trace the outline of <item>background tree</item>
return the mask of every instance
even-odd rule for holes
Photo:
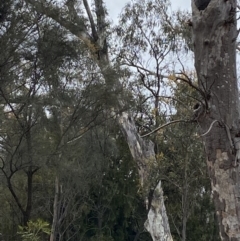
[[[97,65],[100,72],[104,80],[108,90],[112,93],[113,90],[116,95],[116,102],[114,102],[112,106],[119,115],[118,117],[120,126],[125,134],[130,149],[139,169],[140,181],[142,185],[145,185],[150,173],[149,168],[149,162],[154,163],[155,161],[154,145],[151,141],[141,139],[137,132],[137,130],[133,119],[128,112],[122,112],[124,105],[123,99],[121,95],[121,84],[118,74],[109,60],[108,46],[107,41],[107,30],[106,11],[102,1],[95,1],[95,12],[91,12],[90,8],[87,1],[83,2],[88,18],[88,26],[84,15],[78,15],[75,2],[70,1],[66,2],[65,7],[62,8],[63,11],[60,15],[60,10],[59,6],[49,3],[44,2],[40,3],[33,0],[27,0],[26,2],[31,4],[38,13],[44,14],[53,19],[81,40],[86,45],[91,56]],[[153,195],[153,199],[155,200],[155,208],[150,210],[149,214],[151,217],[146,226],[152,234],[153,239],[158,239],[164,236],[171,241],[171,235],[165,210],[161,188],[161,182],[158,183],[156,193],[161,193],[161,195]],[[152,219],[159,219],[160,222],[153,222]],[[66,12],[67,16],[62,18]],[[145,190],[149,190],[147,186]],[[153,226],[158,225],[158,228]]]

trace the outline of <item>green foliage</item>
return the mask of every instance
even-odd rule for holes
[[[212,201],[210,197],[210,190],[206,192],[202,192],[201,194],[196,197],[196,201],[197,205],[194,205],[193,209],[192,210],[192,214],[190,215],[187,227],[187,234],[188,240],[213,241],[220,241],[219,232],[217,224],[216,216],[214,206]]]
[[[45,234],[49,235],[51,231],[49,223],[44,221],[40,219],[35,220],[37,221],[33,221],[31,220],[28,222],[26,227],[20,226],[19,227],[19,231],[18,233],[21,237],[23,241],[39,241],[44,239],[41,239],[42,235]]]
[[[112,122],[108,121],[106,126],[101,126],[93,129],[81,139],[82,146],[81,149],[86,145],[85,151],[88,167],[88,173],[82,171],[85,164],[81,163],[81,169],[73,171],[73,165],[71,168],[69,160],[65,164],[64,173],[61,174],[66,192],[64,190],[61,198],[68,197],[68,204],[76,209],[69,209],[62,223],[59,231],[66,240],[75,234],[76,240],[112,240],[117,241],[126,240],[133,241],[137,234],[140,240],[150,240],[144,229],[143,224],[146,217],[146,212],[142,197],[138,191],[139,187],[138,174],[135,164],[132,159],[128,147],[125,142],[123,136],[119,134],[119,130],[114,127]],[[71,214],[75,212],[79,213],[77,218]],[[66,227],[71,227],[65,233]],[[68,175],[64,174],[66,170]],[[117,134],[118,138],[114,138]],[[89,141],[91,138],[91,146]],[[84,178],[80,178],[83,174]],[[72,178],[69,178],[69,173]],[[81,184],[79,187],[77,183]],[[71,195],[70,186],[72,190]]]
[[[22,1],[8,1],[0,1],[0,44],[0,79],[1,83],[0,92],[1,99],[0,104],[1,129],[0,184],[1,197],[0,218],[0,231],[7,241],[18,240],[16,233],[17,226],[27,221],[27,226],[19,226],[19,234],[23,241],[34,241],[47,240],[52,219],[49,211],[54,204],[54,178],[59,176],[58,211],[58,221],[57,231],[59,240],[86,241],[135,241],[150,241],[151,237],[144,228],[147,213],[143,198],[146,192],[141,189],[136,165],[132,158],[125,140],[120,131],[114,118],[112,108],[117,106],[120,98],[125,102],[120,111],[131,109],[136,115],[136,121],[140,134],[148,132],[171,119],[191,117],[194,101],[188,97],[198,98],[197,94],[186,85],[162,78],[165,74],[169,76],[171,65],[166,62],[165,56],[180,49],[178,38],[183,34],[190,49],[189,31],[183,27],[187,16],[169,14],[169,1],[135,0],[127,5],[121,17],[119,26],[115,29],[121,44],[116,47],[118,54],[112,68],[104,68],[102,72],[79,40],[72,36],[60,25],[38,13]],[[154,165],[149,180],[149,186],[154,188],[157,181],[163,180],[167,209],[174,238],[180,241],[183,216],[187,218],[187,240],[218,240],[210,195],[210,188],[202,153],[203,149],[194,125],[182,123],[167,128],[156,133],[150,137],[155,143],[158,168]],[[124,85],[115,88],[115,78],[124,79]],[[163,87],[171,91],[173,96],[161,96]],[[132,66],[127,69],[123,65]],[[132,71],[133,66],[137,71]]]

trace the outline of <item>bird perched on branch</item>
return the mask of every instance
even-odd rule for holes
[[[211,0],[194,0],[195,4],[199,11],[202,10],[206,9]]]

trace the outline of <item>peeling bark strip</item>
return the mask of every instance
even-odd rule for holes
[[[153,241],[159,241],[157,240],[166,241],[172,241],[172,238],[170,234],[170,228],[169,230],[168,220],[164,203],[163,195],[163,191],[161,185],[161,181],[160,181],[155,189],[151,207],[148,214],[148,219],[145,223],[146,228],[152,236]]]
[[[37,0],[26,0],[24,1],[32,5],[37,12],[45,15],[54,20],[64,27],[70,32],[84,42],[92,56],[94,61],[98,64],[107,85],[110,90],[115,90],[121,87],[119,77],[111,63],[108,57],[106,20],[105,17],[105,11],[102,0],[94,0],[95,6],[96,22],[94,22],[93,14],[90,10],[89,5],[87,0],[83,1],[89,20],[89,24],[91,31],[89,34],[89,29],[86,25],[84,17],[78,14],[74,6],[74,1],[66,1],[70,18],[63,18],[60,9],[52,4]],[[138,166],[140,179],[143,188],[148,187],[150,172],[150,168],[156,161],[153,142],[144,140],[138,135],[134,121],[130,113],[120,113],[118,118],[120,126],[126,138],[132,155]],[[163,200],[163,193],[161,187],[161,181],[154,191],[152,201],[149,209],[148,218],[146,222],[146,227],[152,237],[153,241],[172,241],[168,220]],[[118,107],[114,106],[116,112],[120,112],[124,104],[120,95],[115,98],[117,98]],[[70,20],[74,18],[74,22]]]
[[[231,241],[240,241],[240,189],[239,172],[240,170],[238,162],[239,156],[239,146],[238,141],[239,133],[239,106],[238,91],[236,75],[236,39],[237,35],[236,12],[236,0],[211,0],[203,11],[198,9],[195,2],[200,2],[192,0],[192,17],[193,39],[195,58],[195,66],[197,73],[199,86],[203,92],[204,113],[198,119],[202,133],[207,133],[204,137],[205,146],[207,157],[207,163],[212,187],[213,197],[218,218],[220,235],[222,240]],[[208,132],[210,126],[215,120],[215,123]]]

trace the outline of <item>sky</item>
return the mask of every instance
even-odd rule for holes
[[[129,0],[105,0],[106,5],[109,12],[110,18],[115,22],[116,22],[117,18],[121,12],[122,9]],[[172,5],[172,10],[176,10],[180,9],[185,10],[191,10],[191,0],[170,0]]]

